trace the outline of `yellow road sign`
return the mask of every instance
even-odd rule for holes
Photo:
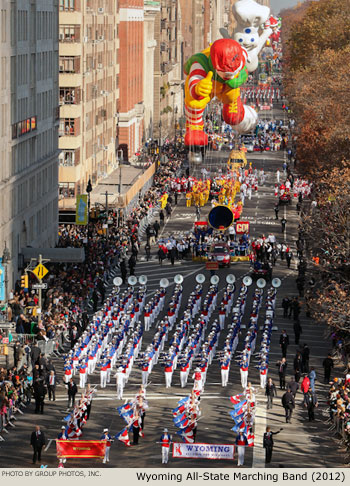
[[[33,271],[33,272],[37,277],[40,280],[44,278],[47,274],[49,272],[47,268],[43,265],[42,264],[38,264]]]

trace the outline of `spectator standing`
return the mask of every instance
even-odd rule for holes
[[[287,318],[288,316],[288,312],[290,304],[290,299],[288,297],[284,297],[282,301],[283,315],[284,318]]]
[[[303,369],[302,366],[302,358],[300,353],[298,351],[294,359],[294,372],[295,380],[298,384],[299,383]]]
[[[324,374],[324,383],[327,384],[330,382],[331,373],[333,366],[334,368],[334,363],[332,358],[330,354],[328,354],[327,358],[325,358],[323,362]]]
[[[46,388],[44,382],[42,378],[39,378],[34,384],[33,388],[34,388],[35,410],[35,414],[41,413],[42,415],[44,412],[44,403],[46,392]]]
[[[282,406],[284,407],[285,411],[286,423],[291,423],[292,414],[295,407],[295,401],[293,396],[290,390],[288,389],[284,394],[282,397]]]
[[[23,350],[21,344],[19,340],[17,340],[13,348],[14,358],[14,366],[17,367],[21,359],[23,354]]]
[[[302,360],[303,371],[304,373],[308,373],[309,371],[309,364],[310,350],[307,344],[304,344],[301,352]]]
[[[32,432],[30,442],[33,449],[33,464],[36,464],[37,460],[41,461],[41,454],[42,448],[45,444],[46,443],[44,433],[41,431],[40,426],[36,425],[35,427],[35,431]]]
[[[293,327],[295,338],[295,344],[298,345],[300,340],[300,336],[302,332],[302,328],[299,319],[298,319],[294,321]]]
[[[288,388],[291,392],[294,398],[295,398],[297,392],[299,388],[299,384],[296,382],[294,377],[292,376],[290,380],[287,385],[287,390]]]
[[[314,367],[311,367],[309,375],[310,385],[310,387],[313,393],[315,392],[315,382],[317,377],[316,374]]]
[[[68,391],[67,389],[68,395],[68,403],[67,408],[70,408],[70,406],[74,407],[75,403],[75,397],[78,390],[77,391],[77,386],[73,379],[71,378],[68,384]]]
[[[287,268],[290,268],[292,257],[293,259],[293,254],[291,250],[290,249],[287,253],[286,251],[286,256]]]
[[[310,388],[310,380],[308,376],[306,375],[305,374],[301,385],[301,390],[304,395],[304,399],[305,397],[305,396],[308,392]]]
[[[31,357],[32,367],[34,368],[35,365],[38,361],[41,353],[39,347],[38,347],[36,342],[35,342],[32,347],[31,350]]]
[[[51,370],[49,375],[47,377],[47,385],[48,391],[49,401],[51,401],[51,397],[54,402],[55,400],[56,380],[55,370]]]
[[[284,429],[280,427],[280,430],[276,432],[272,432],[270,427],[267,427],[263,439],[263,446],[265,449],[265,461],[267,464],[271,462],[272,456],[273,447],[274,443],[273,439],[273,435],[277,435],[279,433]]]
[[[277,392],[276,387],[271,378],[270,379],[269,377],[268,382],[266,385],[265,394],[267,397],[267,409],[271,409],[273,405],[273,397],[276,396],[277,398]]]
[[[313,421],[315,420],[315,416],[314,412],[316,407],[318,407],[318,402],[317,397],[313,390],[310,388],[306,394],[304,396],[304,405],[307,409],[309,422]]]
[[[287,349],[289,345],[289,337],[286,331],[287,330],[282,330],[282,333],[280,337],[280,341],[279,341],[282,353],[282,357],[285,358],[286,358],[287,354]]]
[[[162,209],[159,213],[160,225],[163,226],[164,226],[164,213]]]
[[[287,220],[283,217],[281,220],[281,227],[282,233],[284,233],[286,229]],[[278,219],[277,217],[276,219]]]
[[[285,381],[287,365],[286,358],[284,357],[279,361],[277,363],[279,376],[280,382],[280,389],[284,390],[286,385]]]
[[[157,219],[153,225],[153,228],[155,232],[155,236],[157,240],[159,232],[160,228],[160,225],[158,221]]]

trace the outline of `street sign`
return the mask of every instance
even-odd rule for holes
[[[33,271],[33,272],[39,280],[43,279],[47,274],[49,272],[47,268],[43,265],[42,264],[38,264]]]
[[[218,270],[219,266],[219,263],[217,262],[206,262],[206,269],[209,270]]]
[[[47,283],[43,283],[39,284],[33,284],[32,287],[34,289],[41,289],[43,290],[48,288]]]

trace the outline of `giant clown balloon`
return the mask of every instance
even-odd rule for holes
[[[255,71],[258,66],[258,55],[272,33],[269,21],[270,9],[257,3],[253,0],[240,0],[233,5],[233,12],[237,26],[231,38],[226,29],[220,29],[223,39],[216,40],[212,45],[200,53],[195,54],[186,62],[184,71],[187,76],[185,86],[185,103],[186,125],[185,146],[205,146],[208,142],[208,136],[204,131],[203,112],[210,101],[215,97],[224,104],[222,114],[225,122],[230,125],[239,133],[246,133],[251,131],[256,125],[258,117],[256,112],[253,108],[243,104],[240,97],[240,86],[246,82],[249,73]],[[258,33],[262,28],[262,35]]]
[[[186,124],[185,146],[205,146],[208,142],[208,137],[204,130],[203,113],[207,105],[214,96],[223,103],[223,117],[225,122],[235,127],[238,132],[250,131],[256,125],[257,113],[252,108],[242,104],[239,87],[248,79],[248,72],[246,67],[247,51],[233,39],[218,39],[210,47],[200,53],[194,55],[186,62],[184,70],[187,75],[185,86],[185,102]]]

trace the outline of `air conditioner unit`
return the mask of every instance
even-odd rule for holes
[[[106,91],[102,90],[100,92],[101,95],[105,96],[107,93]]]
[[[86,43],[88,42],[88,37],[86,36],[83,38],[83,42]]]
[[[108,151],[109,146],[108,148],[108,146],[103,146],[103,150],[106,151]]]
[[[101,35],[97,38],[101,41],[105,40],[104,39],[104,36],[102,35]]]
[[[102,63],[98,63],[98,67],[97,65],[98,69],[102,69],[103,68],[103,64]]]
[[[59,35],[59,40],[63,40],[64,39],[64,35],[65,34],[61,33]]]
[[[103,7],[99,7],[98,9],[98,13],[100,13],[100,14],[104,13],[104,8]]]

